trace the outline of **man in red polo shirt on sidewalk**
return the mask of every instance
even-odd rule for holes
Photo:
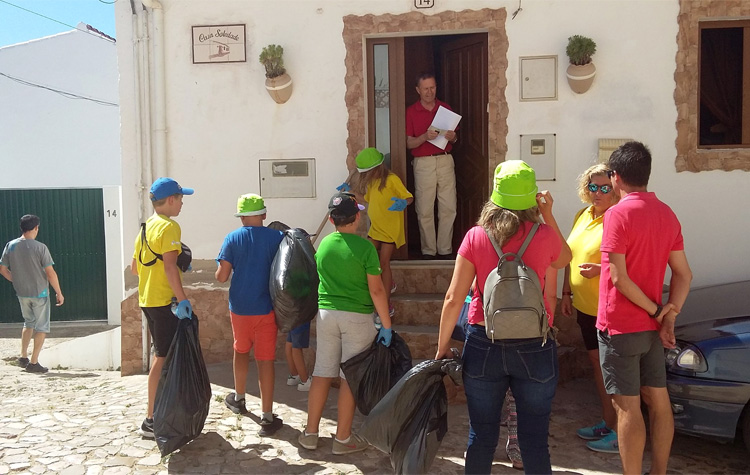
[[[453,157],[451,153],[452,145],[458,140],[455,131],[445,131],[445,137],[449,141],[444,151],[428,141],[438,137],[437,131],[428,130],[440,106],[450,110],[450,106],[436,98],[436,80],[432,73],[424,73],[417,77],[416,89],[421,99],[406,109],[406,124],[407,148],[412,151],[415,183],[415,208],[417,213],[421,240],[421,251],[424,257],[433,258],[437,255],[448,258],[452,253],[452,240],[453,226],[456,215],[456,189]],[[434,214],[434,205],[436,197],[438,201],[438,228],[436,236]]]
[[[610,395],[617,414],[617,438],[613,439],[613,445],[619,449],[624,474],[641,474],[646,437],[646,428],[641,409],[641,397],[648,407],[651,449],[651,463],[649,471],[652,475],[665,475],[673,438],[674,422],[667,388],[663,348],[675,347],[674,327],[676,318],[688,294],[692,275],[685,253],[680,223],[672,210],[647,189],[651,168],[652,157],[647,147],[639,142],[628,142],[613,152],[607,164],[614,191],[620,195],[620,202],[606,211],[604,218],[599,302],[597,321],[600,359],[606,392]],[[668,302],[662,302],[662,291],[667,265],[671,270]]]

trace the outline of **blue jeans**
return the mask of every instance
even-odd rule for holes
[[[518,417],[518,440],[526,473],[541,474],[552,473],[548,445],[549,417],[559,375],[556,344],[551,338],[542,346],[542,339],[505,340],[493,342],[487,338],[483,326],[468,325],[468,335],[463,354],[463,376],[470,421],[468,448],[465,463],[465,474],[489,474],[499,436],[502,406],[508,386],[515,397]]]

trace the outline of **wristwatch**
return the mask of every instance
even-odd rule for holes
[[[648,315],[652,318],[656,318],[662,311],[664,306],[657,304],[657,308],[654,314],[650,314]]]

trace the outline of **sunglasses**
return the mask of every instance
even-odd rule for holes
[[[597,193],[595,192],[600,191],[604,194],[609,194],[612,190],[612,186],[610,185],[598,185],[593,183],[589,183],[587,186],[588,190],[592,193]]]

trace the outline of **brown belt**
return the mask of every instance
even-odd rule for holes
[[[450,153],[449,153],[445,152],[447,153],[435,154],[436,155],[418,156],[414,158],[427,158],[438,157],[446,155],[450,155]]]

